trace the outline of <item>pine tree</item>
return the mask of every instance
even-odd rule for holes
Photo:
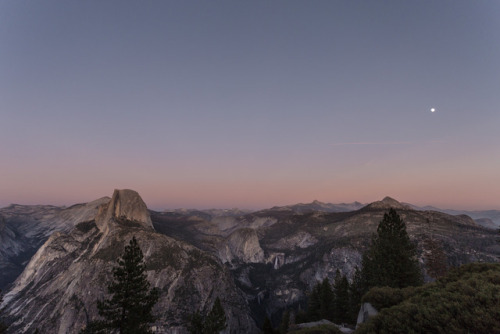
[[[275,332],[271,322],[269,318],[266,316],[264,320],[263,327],[263,333],[266,334],[274,334]]]
[[[112,331],[116,331],[121,334],[143,334],[150,333],[149,324],[156,320],[152,313],[152,309],[159,297],[159,293],[156,288],[150,289],[150,284],[147,280],[145,272],[145,266],[143,254],[139,246],[135,237],[133,237],[125,248],[124,254],[117,260],[118,266],[113,269],[113,274],[114,280],[108,286],[108,291],[112,297],[103,301],[98,301],[98,306],[99,314],[104,320],[90,323],[87,330],[98,333]]]
[[[322,319],[333,320],[334,298],[334,293],[331,285],[328,279],[329,278],[325,278],[321,284],[320,295],[320,312],[319,310],[320,317],[319,321]]]
[[[198,311],[195,312],[195,313],[189,316],[189,322],[187,328],[188,332],[192,334],[203,334],[204,322],[204,318],[202,314]]]
[[[280,334],[284,334],[288,333],[289,328],[290,324],[290,312],[287,310],[286,309],[283,313],[281,322],[280,326],[279,331]]]
[[[309,296],[308,301],[307,307],[306,316],[307,321],[313,321],[320,320],[320,316],[319,312],[320,308],[320,303],[321,283],[317,283],[313,288]]]
[[[207,316],[205,323],[205,334],[216,334],[223,330],[227,327],[225,313],[219,298],[217,297],[211,310]]]
[[[187,326],[187,330],[192,334],[216,334],[225,329],[227,326],[225,313],[220,300],[219,297],[217,297],[209,313],[205,315],[199,311],[197,311],[189,317],[189,322]]]
[[[361,300],[363,293],[362,281],[361,272],[356,265],[352,281],[352,282],[349,286],[349,308],[348,323],[356,323],[358,314],[361,304]]]
[[[410,240],[406,230],[406,225],[394,209],[390,209],[384,216],[377,229],[377,234],[373,236],[371,248],[363,255],[362,279],[365,291],[375,286],[387,286],[397,288],[403,288],[409,286],[414,286],[422,284],[422,277],[419,265],[416,256],[416,249]]]
[[[341,275],[339,270],[337,270],[334,285],[334,312],[333,321],[338,324],[343,323],[348,321],[349,299],[349,283],[345,275]]]
[[[327,277],[323,281],[318,283],[313,289],[309,298],[308,302],[307,317],[308,321],[316,321],[324,319],[333,320],[334,310],[334,293],[331,285]]]

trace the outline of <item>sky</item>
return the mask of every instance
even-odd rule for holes
[[[112,195],[113,189],[136,189],[150,208],[242,208],[255,209],[317,200],[334,203],[358,201],[368,203],[390,196],[402,202],[458,209],[500,209],[500,0],[270,1],[35,1],[1,0],[0,5],[0,208],[11,203],[69,205]]]

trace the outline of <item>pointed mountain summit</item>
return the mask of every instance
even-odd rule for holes
[[[385,198],[380,201],[377,201],[370,204],[364,207],[363,209],[380,210],[384,210],[392,208],[398,210],[412,210],[411,206],[405,205],[394,199],[388,196],[385,197]]]

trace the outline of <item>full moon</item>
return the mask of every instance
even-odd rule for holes
[[[434,113],[436,110],[435,108],[431,108],[430,111]]]

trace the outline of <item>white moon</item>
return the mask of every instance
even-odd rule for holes
[[[430,111],[434,113],[436,110],[435,108],[431,108]]]

